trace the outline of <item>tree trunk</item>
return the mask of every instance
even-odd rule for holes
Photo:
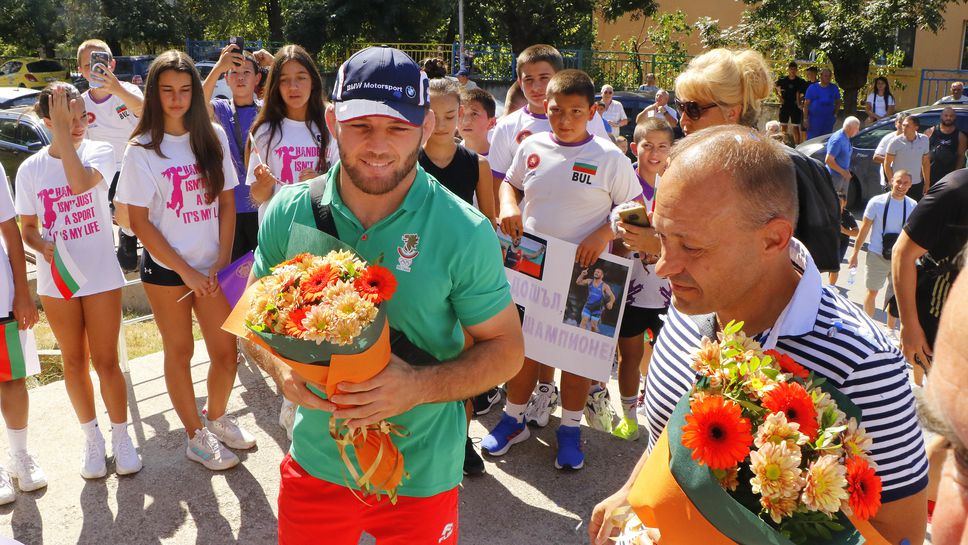
[[[280,0],[266,0],[266,10],[269,32],[269,40],[273,42],[284,42],[283,31],[283,22],[281,14]]]
[[[122,46],[120,40],[112,38],[105,40],[109,47],[113,56],[122,56],[123,54]]]
[[[857,114],[858,98],[859,92],[866,84],[869,71],[870,56],[859,50],[850,49],[829,55],[836,81],[842,92],[843,108],[844,117]]]

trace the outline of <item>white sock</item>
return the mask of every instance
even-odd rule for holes
[[[539,390],[542,386],[545,386],[547,390],[553,392],[555,388],[555,383],[551,382],[539,382],[537,386]]]
[[[582,410],[572,411],[562,408],[562,410],[560,426],[575,427],[580,427],[583,412]]]
[[[637,396],[634,395],[629,397],[621,396],[621,403],[623,411],[624,417],[634,420],[636,419],[635,410],[637,403]]]
[[[96,418],[86,423],[82,423],[81,426],[88,440],[95,441],[99,440],[103,442],[103,437],[97,423]]]
[[[128,436],[128,422],[122,423],[112,423],[111,429],[112,431],[112,438],[113,444],[117,444],[118,440],[124,438]]]
[[[26,452],[27,448],[27,432],[28,428],[24,427],[23,429],[18,430],[7,428],[7,435],[11,453]]]
[[[524,418],[524,414],[526,409],[527,404],[516,404],[506,401],[504,412],[508,415],[514,418],[519,423],[523,422]]]

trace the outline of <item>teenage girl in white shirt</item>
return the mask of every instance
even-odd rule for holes
[[[230,263],[235,221],[234,186],[238,183],[225,132],[210,121],[199,75],[191,59],[184,52],[170,51],[161,54],[151,65],[146,81],[144,110],[127,149],[119,182],[118,200],[128,204],[131,226],[145,247],[141,276],[163,343],[166,384],[170,398],[188,436],[187,457],[213,470],[228,469],[240,461],[227,447],[245,449],[255,446],[255,439],[225,413],[236,375],[237,361],[236,339],[220,327],[231,310],[215,274]],[[190,365],[193,352],[192,311],[199,323],[210,359],[207,384],[207,410],[199,417]]]

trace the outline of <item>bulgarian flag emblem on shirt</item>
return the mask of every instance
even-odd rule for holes
[[[0,350],[0,382],[4,382],[22,378],[36,374],[40,372],[40,364],[36,349],[36,342],[32,330],[19,331],[18,322],[14,320],[1,324],[4,343]]]
[[[597,172],[598,165],[589,163],[575,162],[573,166],[573,172],[577,172],[590,175],[595,175]]]
[[[62,239],[56,238],[55,245],[54,258],[51,264],[51,271],[53,280],[58,290],[65,299],[71,299],[80,289],[86,282],[86,278],[81,271],[80,268],[72,258],[67,250],[66,246]]]

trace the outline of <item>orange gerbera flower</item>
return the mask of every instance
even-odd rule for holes
[[[763,396],[763,406],[773,412],[785,412],[788,422],[795,422],[799,424],[799,432],[807,436],[812,443],[817,437],[818,432],[817,411],[810,396],[801,384],[793,382],[779,383],[775,387]]]
[[[323,264],[306,279],[301,282],[300,288],[303,299],[307,302],[317,302],[321,300],[323,296],[323,289],[335,283],[339,278],[339,271],[328,264]]]
[[[390,299],[396,290],[397,282],[393,274],[387,268],[377,265],[369,265],[354,282],[354,287],[361,297],[368,299],[374,304],[378,304]]]
[[[289,259],[279,264],[272,268],[273,270],[287,266],[303,262],[305,260],[310,259],[314,256],[310,253],[305,252],[296,255]]]
[[[683,428],[683,445],[691,449],[693,459],[713,469],[726,470],[735,466],[746,458],[750,451],[750,446],[753,440],[750,421],[742,416],[741,406],[718,395],[712,395],[690,400],[690,413],[685,418],[687,423]]]
[[[311,307],[300,307],[289,313],[285,326],[285,333],[290,336],[300,338],[307,329],[302,323],[309,311]]]
[[[855,515],[861,519],[867,520],[874,516],[880,508],[882,484],[874,469],[868,463],[865,459],[854,456],[847,458],[846,469],[847,488],[849,495],[849,504]]]
[[[771,349],[764,352],[764,354],[771,356],[779,365],[782,372],[793,374],[794,376],[805,380],[809,378],[809,372],[806,368],[799,364],[790,356]]]

